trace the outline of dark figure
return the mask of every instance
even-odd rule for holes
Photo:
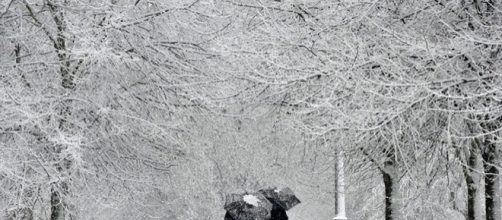
[[[273,205],[272,211],[271,212],[271,216],[270,220],[288,220],[288,216],[287,215],[285,209],[273,201],[271,201]]]
[[[224,220],[236,220],[234,219],[230,216],[229,212],[226,212],[226,214],[224,218]]]
[[[273,206],[271,213],[271,218],[268,220],[288,220],[288,217],[285,210],[280,206],[274,202],[272,202]],[[224,220],[239,220],[232,218],[232,217],[227,211],[226,214],[224,218]]]

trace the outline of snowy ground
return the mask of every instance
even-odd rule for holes
[[[331,214],[333,208],[323,204],[314,202],[310,202],[308,203],[302,203],[293,208],[289,211],[288,210],[288,215],[290,220],[330,220],[334,217]]]

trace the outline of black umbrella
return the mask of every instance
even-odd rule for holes
[[[226,200],[224,208],[233,219],[238,220],[266,220],[270,219],[271,215],[272,207],[272,203],[263,195],[259,193],[255,193],[251,194],[231,194],[226,196]]]
[[[294,192],[289,188],[287,187],[280,190],[276,188],[271,188],[259,190],[258,192],[264,195],[267,199],[276,204],[280,206],[286,211],[290,209],[295,206],[301,202],[294,194]]]

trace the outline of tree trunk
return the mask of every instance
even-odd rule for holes
[[[479,172],[480,168],[479,157],[480,153],[478,140],[473,140],[470,147],[468,151],[467,165],[464,169],[464,174],[466,183],[467,191],[467,220],[477,220],[481,219],[481,205],[479,201],[480,193],[479,187],[480,183],[480,176]]]
[[[57,188],[59,188],[54,186],[55,185],[54,183],[51,189],[51,213],[50,220],[63,220],[65,219],[65,215],[63,203],[63,199],[61,198],[60,193]]]
[[[56,36],[53,41],[53,46],[57,55],[59,63],[59,72],[61,79],[61,86],[66,94],[73,92],[75,88],[74,75],[77,68],[72,69],[70,59],[70,55],[67,49],[67,36],[65,19],[63,11],[56,1],[47,1],[47,5],[52,15],[52,18],[56,26]],[[70,186],[69,178],[63,178],[51,185],[51,220],[64,220],[68,216],[70,220],[74,218],[69,209],[74,208],[66,198],[69,194]],[[55,159],[59,162],[56,162],[56,168],[60,175],[65,176],[71,175],[69,171],[72,165],[72,158],[65,157],[60,159],[61,153],[66,147],[62,145],[56,145],[54,149]],[[60,117],[59,124],[59,130],[64,133],[68,132],[71,133],[71,127],[68,122],[69,117],[72,115],[71,100],[61,102],[61,110],[57,113]],[[67,214],[64,212],[70,212]]]
[[[485,149],[483,153],[484,164],[485,182],[485,202],[486,220],[498,220],[502,219],[501,211],[500,194],[499,171],[497,167],[499,156],[497,151],[496,144],[490,140],[485,142]]]
[[[388,174],[382,171],[384,184],[385,190],[385,220],[392,220],[392,191],[393,186],[392,177]]]
[[[385,220],[398,220],[403,219],[400,212],[399,191],[399,181],[396,172],[397,168],[392,164],[387,164],[382,171],[384,185],[385,191]]]

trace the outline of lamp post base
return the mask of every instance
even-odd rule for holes
[[[337,216],[332,219],[334,220],[347,220],[347,217],[343,216]]]

